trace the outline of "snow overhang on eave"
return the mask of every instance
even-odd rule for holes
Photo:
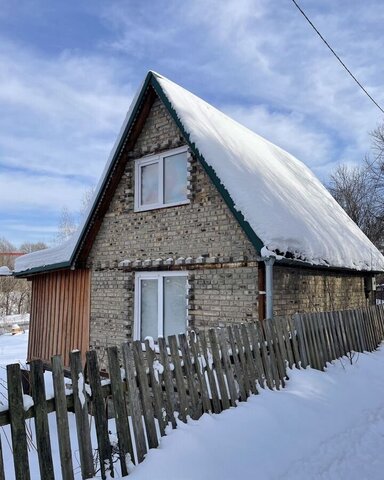
[[[328,265],[313,264],[302,260],[294,259],[282,258],[284,259],[277,259],[275,265],[278,266],[287,266],[297,268],[303,268],[315,270],[321,270],[331,272],[346,272],[357,275],[375,275],[384,273],[384,270],[372,270],[344,267]]]

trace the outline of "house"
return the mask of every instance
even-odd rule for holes
[[[310,170],[293,156],[252,132],[188,91],[156,73],[150,71],[134,99],[95,193],[94,200],[82,225],[74,236],[62,246],[26,255],[17,259],[15,274],[32,280],[31,324],[28,359],[39,357],[49,362],[52,354],[63,353],[68,363],[67,351],[74,348],[99,350],[101,357],[106,346],[127,340],[166,335],[192,329],[263,319],[267,315],[286,315],[300,312],[361,307],[374,301],[374,273],[384,271],[384,258],[335,201]]]

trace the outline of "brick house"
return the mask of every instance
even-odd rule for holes
[[[131,107],[96,191],[94,201],[80,230],[65,245],[20,257],[16,262],[15,275],[29,278],[32,282],[31,326],[28,359],[39,357],[49,362],[51,354],[65,353],[74,348],[103,350],[106,346],[134,338],[156,337],[193,329],[261,319],[268,315],[285,315],[301,312],[361,307],[374,301],[374,273],[384,270],[384,258],[332,198],[308,168],[289,154],[250,131],[178,85],[153,72],[149,72]]]

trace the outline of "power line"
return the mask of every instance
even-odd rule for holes
[[[384,110],[369,93],[353,74],[330,45],[315,26],[309,18],[301,8],[295,0],[291,0],[318,35],[332,53],[352,78],[370,99],[378,108],[384,115]]]

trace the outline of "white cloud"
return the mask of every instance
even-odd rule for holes
[[[369,132],[384,118],[345,72],[291,2],[270,2],[266,0],[200,0],[144,2],[98,2],[86,7],[90,16],[98,18],[109,31],[109,37],[93,30],[94,46],[55,53],[31,37],[29,43],[6,36],[5,29],[0,40],[0,170],[0,204],[16,210],[25,208],[24,201],[40,211],[57,211],[64,204],[77,211],[82,193],[88,185],[97,181],[119,130],[133,94],[148,69],[155,69],[184,86],[303,160],[324,180],[332,167],[339,162],[359,163],[370,146]],[[384,15],[384,3],[377,0],[354,2],[325,0],[302,3],[311,18],[356,75],[379,102],[384,103],[383,79],[384,51],[381,44],[381,19]],[[43,29],[47,22],[58,21],[53,10],[36,0],[23,3],[20,13]],[[0,20],[6,20],[13,11],[10,6],[0,0]],[[69,22],[64,16],[59,22]]]

